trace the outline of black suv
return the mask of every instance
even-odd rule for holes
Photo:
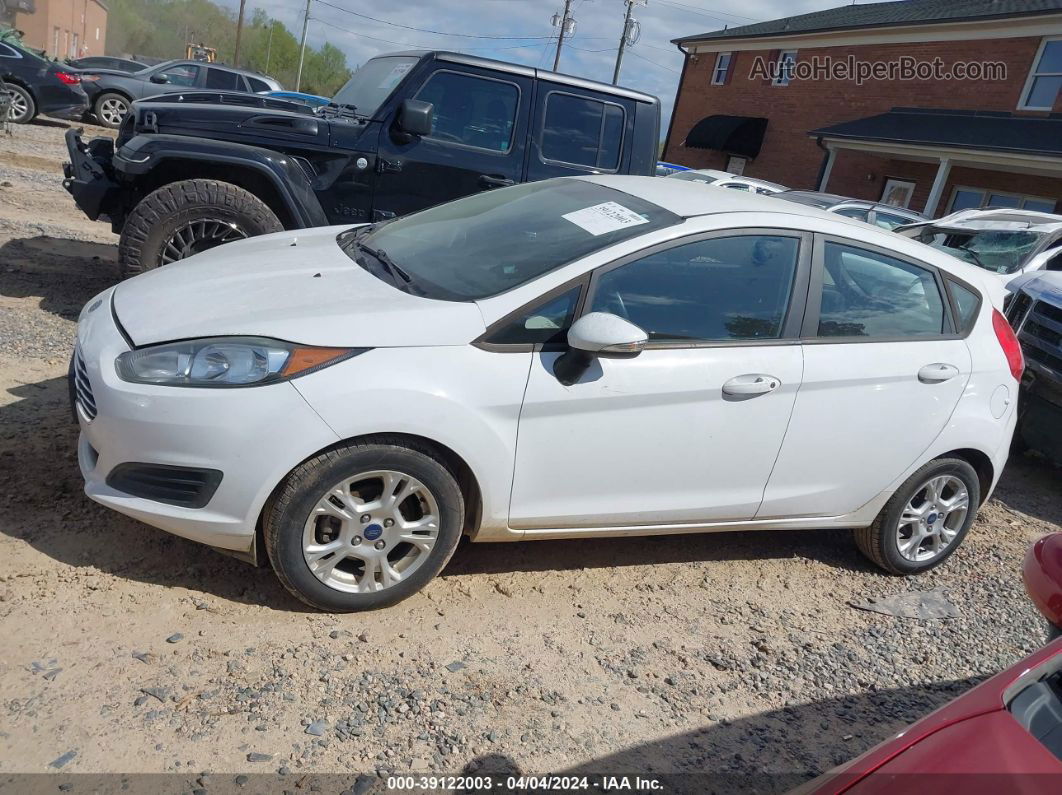
[[[1026,360],[1026,368],[1022,378],[1019,401],[1019,417],[1015,435],[1015,450],[1033,449],[1062,465],[1062,273],[1038,271],[1017,278],[1006,286],[1015,295],[1008,301],[1007,318],[1016,332]]]
[[[0,41],[0,82],[11,95],[9,115],[9,120],[16,123],[28,123],[40,113],[63,119],[80,119],[87,107],[87,97],[81,86],[79,76],[57,64],[28,50],[9,40]]]
[[[66,186],[81,209],[92,219],[106,217],[121,235],[120,260],[125,276],[186,257],[226,241],[285,229],[381,221],[479,191],[557,176],[594,173],[652,174],[655,168],[660,113],[657,98],[633,91],[517,65],[443,52],[403,52],[368,60],[323,110],[264,96],[195,90],[137,101],[121,127],[116,142],[100,137],[85,144],[73,130],[66,135],[72,163],[65,164]]]

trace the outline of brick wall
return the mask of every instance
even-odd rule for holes
[[[15,27],[23,31],[25,43],[32,47],[42,49],[50,56],[59,58],[92,56],[105,54],[107,10],[95,0],[38,0],[34,14],[17,13],[15,17]]]
[[[746,166],[745,174],[780,182],[794,188],[814,189],[824,153],[807,134],[809,130],[885,112],[895,106],[1016,112],[1024,84],[1041,41],[1038,36],[1008,39],[914,43],[810,49],[798,51],[798,62],[816,56],[843,59],[851,55],[860,61],[890,61],[907,55],[928,62],[940,55],[946,67],[957,61],[1001,61],[1007,64],[1007,79],[998,81],[871,81],[858,86],[855,81],[793,81],[787,86],[774,86],[768,80],[748,78],[756,57],[775,58],[776,51],[735,51],[727,83],[720,86],[709,85],[717,54],[704,52],[688,63],[677,99],[671,131],[665,149],[664,160],[699,168],[724,168],[726,154],[680,146],[690,128],[706,115],[721,114],[767,117],[769,122],[760,155]],[[935,165],[899,162],[843,151],[837,156],[828,189],[862,198],[879,198],[885,178],[917,173],[917,191],[911,208],[923,208],[935,171]],[[986,173],[993,181],[1009,179],[1020,186],[1020,192],[1062,196],[1059,180],[1045,180],[1039,192],[1027,186],[1037,177],[1016,177],[999,172],[981,172],[961,184],[984,185]],[[942,205],[950,195],[950,185],[942,197]],[[1062,107],[1061,95],[1054,108]]]

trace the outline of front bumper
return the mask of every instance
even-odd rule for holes
[[[72,196],[77,206],[92,220],[97,220],[104,214],[119,190],[119,184],[112,178],[111,165],[114,149],[113,141],[109,138],[97,138],[85,143],[76,129],[69,129],[64,135],[71,162],[63,163],[64,177],[63,186]]]
[[[75,410],[81,431],[78,446],[78,457],[88,497],[119,512],[185,538],[235,552],[249,552],[253,546],[258,517],[272,490],[300,461],[339,440],[290,383],[235,389],[180,388],[128,383],[118,378],[113,361],[130,347],[116,325],[112,312],[112,287],[79,321],[77,343],[91,390],[91,408],[75,395]],[[117,467],[133,463],[221,471],[221,481],[204,507],[194,508],[133,496],[107,483]]]

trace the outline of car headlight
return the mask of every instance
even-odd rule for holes
[[[233,387],[252,386],[278,382],[310,373],[365,352],[368,348],[335,348],[306,346],[270,339],[250,337],[220,337],[161,344],[125,352],[118,356],[115,363],[119,377],[128,382],[191,387]]]

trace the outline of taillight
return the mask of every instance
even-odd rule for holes
[[[1020,381],[1025,366],[1023,354],[1018,340],[1012,328],[1004,316],[998,310],[993,309],[992,323],[995,333],[1007,360],[1010,371],[1016,381]]]
[[[78,75],[76,75],[60,71],[55,73],[57,78],[62,82],[68,85],[75,85],[80,83],[81,79]]]

